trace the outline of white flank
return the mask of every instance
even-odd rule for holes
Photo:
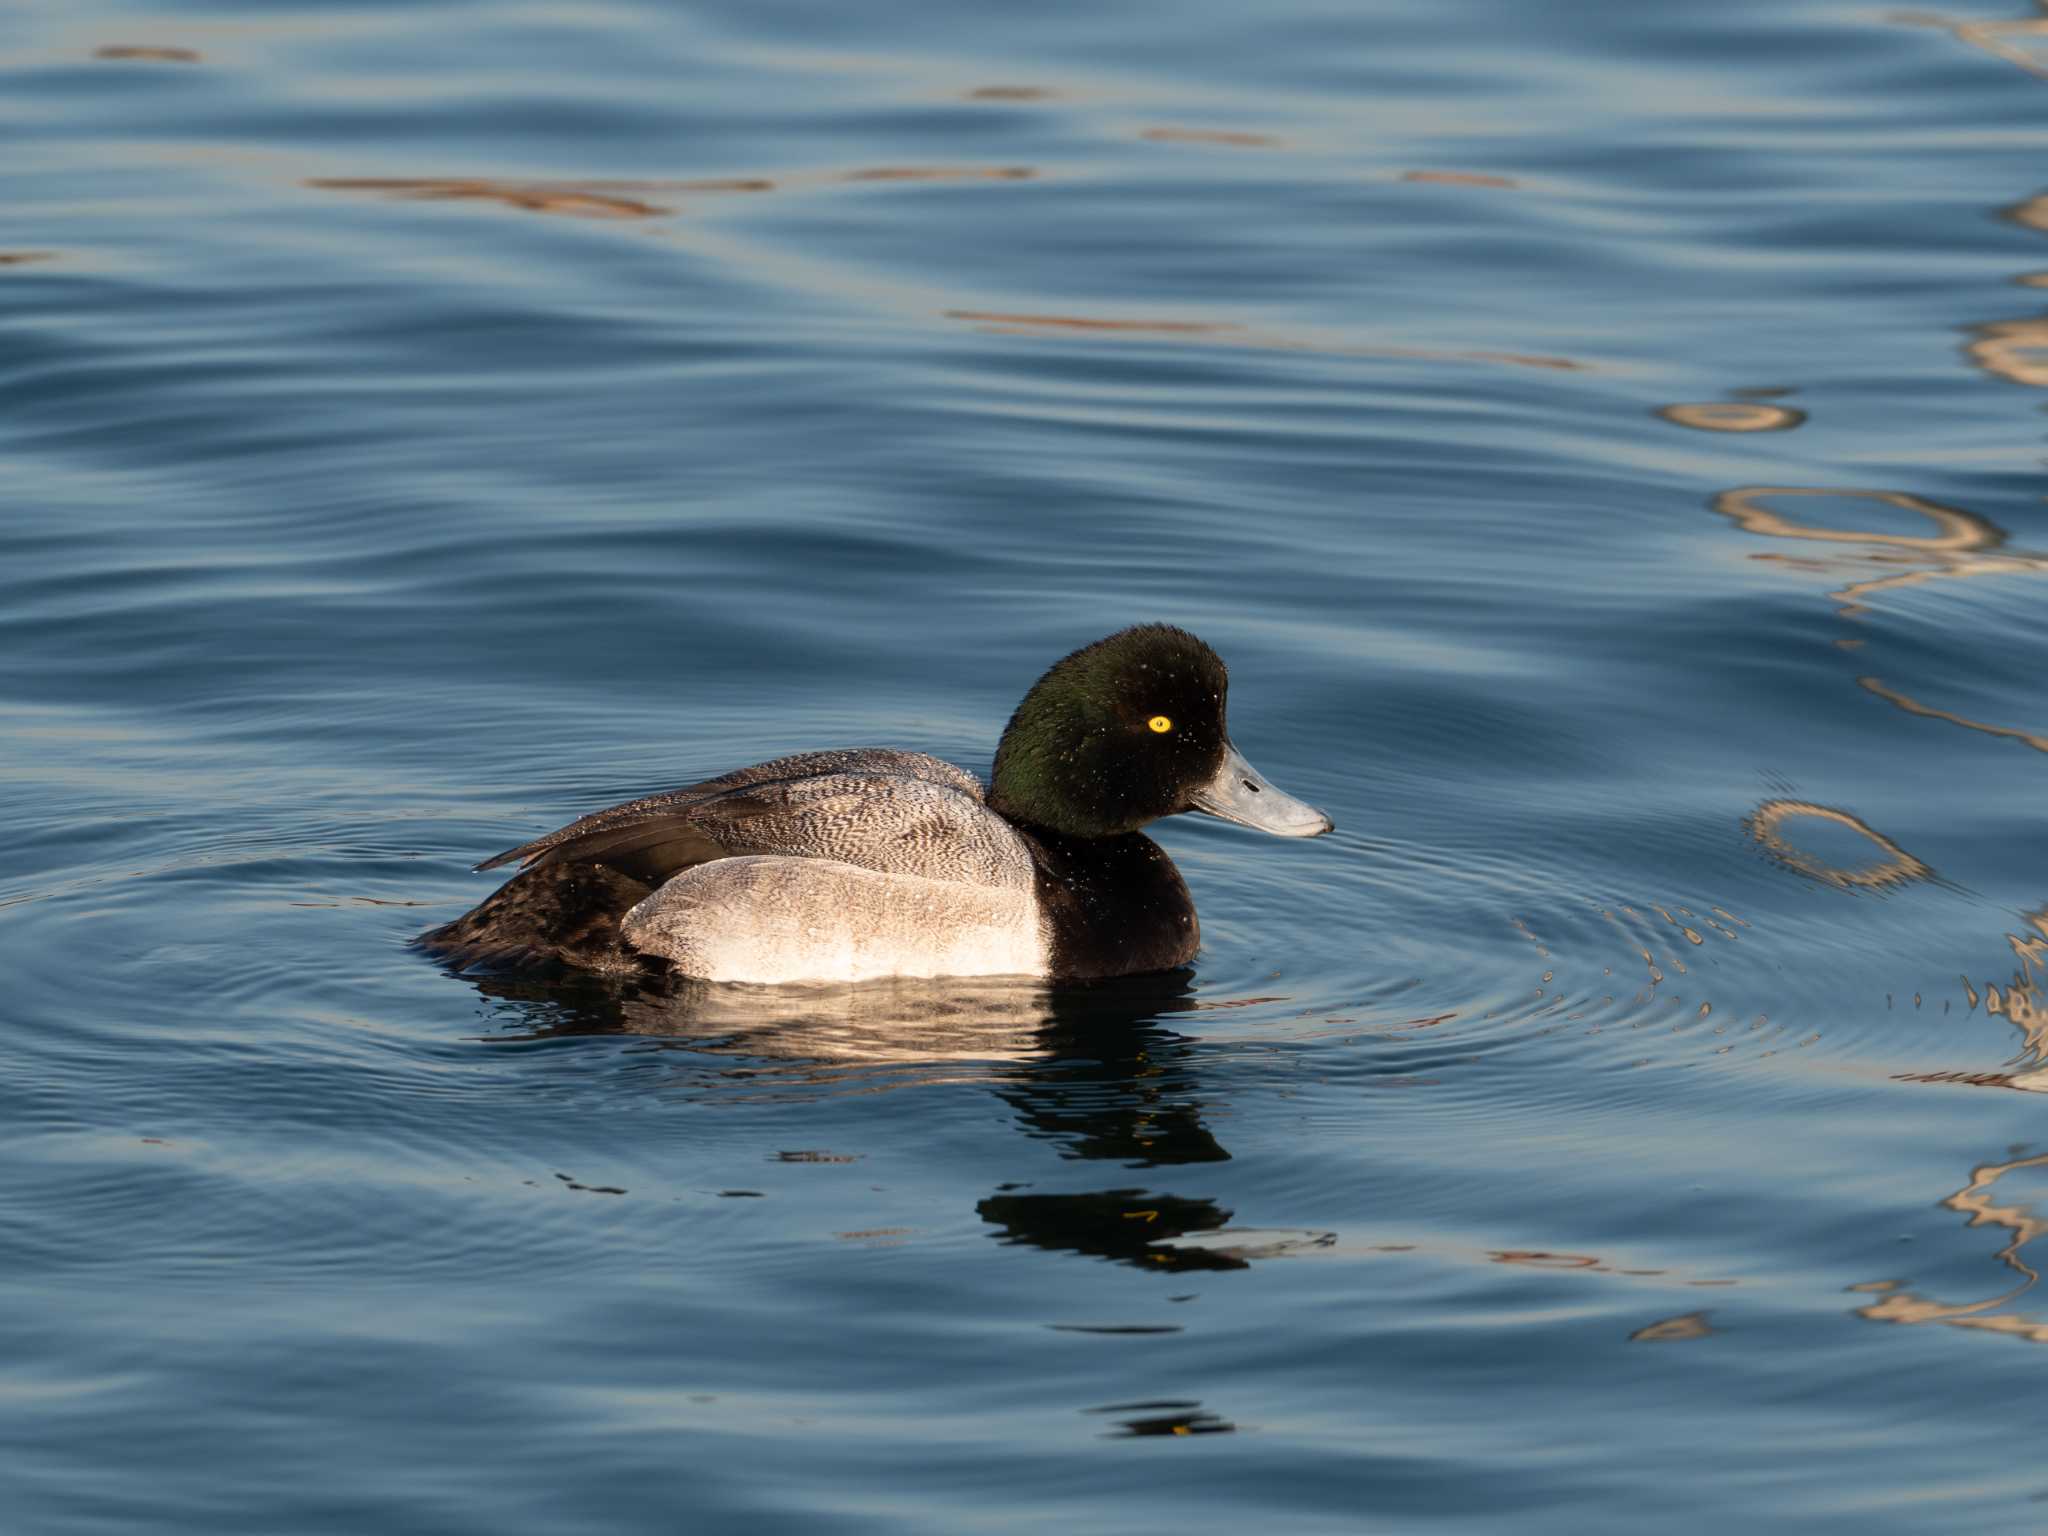
[[[861,981],[886,977],[1045,975],[1048,955],[1032,892],[872,871],[832,860],[759,856],[715,860],[680,873],[626,914],[622,931],[627,942],[644,953],[670,960],[684,975],[733,982]]]

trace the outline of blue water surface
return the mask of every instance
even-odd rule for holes
[[[1701,6],[1282,0],[1273,7],[315,0],[0,3],[0,1507],[23,1533],[811,1531],[2016,1531],[2041,1522],[2048,1313],[2034,1243],[2048,1228],[2048,997],[2047,12],[1979,0],[1934,15],[1822,0]],[[1064,650],[1151,618],[1194,628],[1231,663],[1233,734],[1255,764],[1339,823],[1306,845],[1184,819],[1159,828],[1201,905],[1206,945],[1192,971],[1079,994],[1008,982],[684,994],[454,977],[406,946],[492,888],[471,863],[593,808],[799,748],[885,743],[983,768],[1023,687]]]

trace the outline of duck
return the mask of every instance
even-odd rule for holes
[[[1227,727],[1228,672],[1221,658],[1192,632],[1151,622],[1123,629],[1063,656],[1030,687],[1003,730],[986,785],[972,773],[925,753],[871,747],[801,752],[595,812],[481,862],[479,872],[518,862],[520,871],[477,907],[415,941],[457,971],[634,974],[758,984],[857,982],[882,978],[1012,976],[1082,982],[1175,969],[1190,964],[1201,942],[1196,906],[1178,869],[1142,829],[1165,817],[1195,811],[1284,838],[1315,838],[1334,830],[1331,817],[1273,786],[1234,746]]]

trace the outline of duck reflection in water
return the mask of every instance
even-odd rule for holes
[[[1231,1157],[1207,1126],[1192,1059],[1195,1042],[1159,1022],[1172,1014],[1206,1011],[1185,969],[1081,986],[1054,987],[1020,978],[900,980],[808,988],[675,981],[654,985],[585,978],[541,981],[505,976],[468,977],[511,1029],[489,1037],[499,1043],[594,1035],[629,1035],[669,1043],[687,1055],[708,1088],[760,1096],[814,1096],[948,1082],[980,1083],[1012,1108],[1025,1135],[1056,1143],[1069,1160],[1115,1162],[1128,1169],[1219,1163]],[[998,1240],[1171,1272],[1245,1269],[1255,1260],[1333,1242],[1331,1233],[1233,1232],[1231,1211],[1206,1196],[1163,1193],[1127,1178],[1108,1188],[1059,1193],[1003,1184],[976,1205]]]

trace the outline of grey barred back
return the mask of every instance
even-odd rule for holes
[[[875,747],[797,754],[744,768],[710,780],[599,811],[476,866],[482,871],[518,859],[527,867],[569,861],[598,861],[643,880],[659,881],[702,862],[763,853],[829,859],[880,872],[1022,889],[1032,884],[1031,854],[1013,827],[987,809],[979,781],[958,767],[924,754]]]

